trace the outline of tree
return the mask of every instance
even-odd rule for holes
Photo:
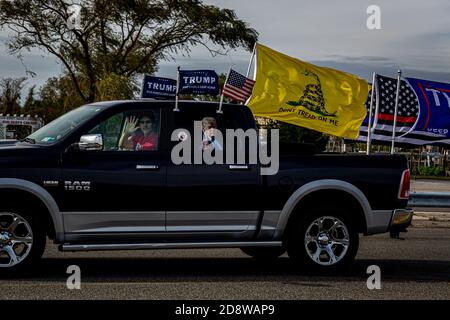
[[[68,99],[68,91],[70,95],[70,89],[63,87],[68,83],[72,83],[66,79],[68,78],[60,77],[53,77],[48,79],[44,85],[36,92],[36,86],[29,87],[27,97],[20,113],[29,114],[34,116],[36,115],[42,118],[47,123],[58,117],[68,111],[74,108],[80,101],[80,99]]]
[[[20,104],[21,92],[24,86],[26,78],[22,77],[23,78],[5,78],[0,80],[0,113],[9,114],[15,114],[20,113]]]
[[[9,47],[11,54],[19,54],[25,49],[38,48],[55,56],[64,66],[77,94],[83,102],[92,102],[99,98],[99,88],[104,88],[104,79],[130,79],[138,73],[155,73],[158,62],[163,59],[171,59],[175,53],[189,54],[191,46],[203,45],[213,54],[218,53],[210,47],[217,46],[222,49],[244,47],[250,51],[257,39],[257,32],[242,21],[237,18],[234,11],[203,4],[201,0],[86,0],[77,5],[65,0],[0,0],[0,27],[9,29],[13,34]]]
[[[329,136],[319,132],[302,127],[297,126],[287,123],[279,122],[280,136],[280,140],[284,141],[293,142],[314,144],[318,151],[324,151],[327,145],[329,138]]]
[[[39,89],[38,98],[39,101],[36,104],[36,108],[35,110],[36,114],[43,118],[45,122],[49,122],[54,119],[82,104],[83,104],[83,100],[76,94],[70,77],[66,76],[62,76],[60,77],[55,77],[49,78],[43,86]],[[84,84],[81,80],[79,84]]]
[[[31,114],[35,113],[36,105],[35,93],[36,85],[34,85],[29,88],[26,100],[25,101],[24,105],[22,108],[22,112],[25,114]]]
[[[99,100],[117,100],[132,99],[137,92],[139,88],[136,81],[130,79],[124,76],[119,75],[112,73],[106,76],[98,81],[97,90],[98,88],[98,96]]]
[[[280,139],[281,143],[282,142],[305,143],[309,144],[313,144],[316,146],[317,150],[321,152],[325,150],[329,139],[329,136],[319,132],[306,128],[275,120],[266,118],[257,117],[257,122],[259,126],[268,129],[279,129]]]

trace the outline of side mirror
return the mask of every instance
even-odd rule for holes
[[[84,135],[80,137],[80,141],[78,144],[78,149],[81,151],[102,151],[103,149],[103,138],[101,134],[90,134],[88,135]]]

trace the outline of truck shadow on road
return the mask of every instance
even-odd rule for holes
[[[220,281],[224,282],[261,281],[298,281],[315,283],[319,281],[360,281],[368,277],[366,271],[368,266],[373,265],[380,266],[382,278],[392,281],[423,281],[450,282],[450,261],[398,260],[357,260],[345,270],[336,272],[312,272],[295,265],[287,257],[269,261],[261,261],[250,258],[201,258],[62,258],[46,258],[33,270],[24,275],[18,276],[5,275],[0,272],[0,279],[8,279],[34,281],[65,281],[68,276],[66,272],[68,265],[78,265],[82,273],[83,282],[141,282],[164,281],[177,282]]]

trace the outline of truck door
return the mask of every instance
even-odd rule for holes
[[[173,112],[174,128],[185,130],[191,136],[191,160],[194,161],[194,152],[202,152],[202,148],[222,148],[224,152],[224,164],[168,164],[168,179],[167,183],[169,196],[172,200],[167,203],[167,231],[177,233],[177,237],[185,237],[190,239],[210,237],[219,238],[244,238],[253,236],[261,210],[260,188],[261,184],[258,165],[246,163],[239,165],[225,163],[226,145],[225,129],[245,129],[254,128],[253,123],[247,119],[243,108],[225,109],[223,114],[216,113],[217,106],[210,104],[181,104],[179,112]],[[209,139],[206,132],[214,129],[220,130],[224,136],[223,146],[219,146],[218,141]],[[194,121],[202,121],[200,136],[195,139]]]
[[[114,113],[82,134],[101,134],[103,141],[103,151],[75,151],[63,153],[63,180],[64,186],[62,207],[65,229],[68,234],[67,239],[74,241],[89,240],[95,233],[95,240],[101,238],[114,240],[147,238],[155,233],[165,232],[165,218],[166,174],[168,161],[166,116],[165,108],[149,107]]]

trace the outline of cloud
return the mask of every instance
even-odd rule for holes
[[[336,61],[349,62],[384,62],[388,63],[394,61],[391,59],[386,57],[376,56],[353,56],[333,55],[326,55],[325,58],[328,58]]]
[[[315,64],[328,67],[354,74],[371,82],[373,72],[379,74],[396,78],[398,67],[387,65],[382,62],[378,63],[371,63],[371,64],[356,62],[347,62],[332,60],[323,60],[319,61],[312,61]],[[404,77],[409,77],[418,78],[450,83],[450,71],[445,71],[439,72],[435,71],[423,70],[412,67],[401,68],[403,78]]]
[[[176,78],[177,67],[178,65],[182,69],[188,70],[191,69],[210,69],[214,70],[219,74],[223,73],[227,73],[230,67],[239,72],[246,75],[250,57],[250,53],[247,54],[248,58],[246,59],[238,56],[230,59],[230,56],[221,56],[205,58],[190,57],[186,58],[177,59],[176,63],[167,62],[163,62],[159,64],[159,69],[157,73],[158,76]]]
[[[332,67],[355,74],[370,80],[373,71],[388,75],[395,75],[398,68],[402,69],[405,75],[450,82],[449,74],[446,70],[450,70],[450,33],[450,20],[448,16],[450,5],[449,0],[435,0],[431,2],[420,0],[397,1],[383,0],[376,0],[381,9],[382,30],[369,31],[366,27],[367,7],[372,4],[373,0],[315,1],[284,0],[280,1],[266,0],[204,0],[205,3],[233,9],[239,18],[247,22],[260,33],[260,42],[274,49],[302,60]],[[175,77],[177,65],[185,69],[213,69],[220,73],[225,73],[231,65],[238,71],[246,74],[250,53],[243,50],[231,51],[227,57],[212,57],[206,49],[199,47],[193,49],[190,57],[177,56],[175,61],[160,61],[158,76]],[[43,83],[48,77],[60,74],[61,68],[52,57],[43,58],[38,54],[24,53],[26,65],[38,75],[35,79],[28,79],[30,83]],[[8,55],[2,46],[8,39],[6,31],[0,31],[0,76],[9,75],[23,76],[25,72],[23,65],[14,58]]]

